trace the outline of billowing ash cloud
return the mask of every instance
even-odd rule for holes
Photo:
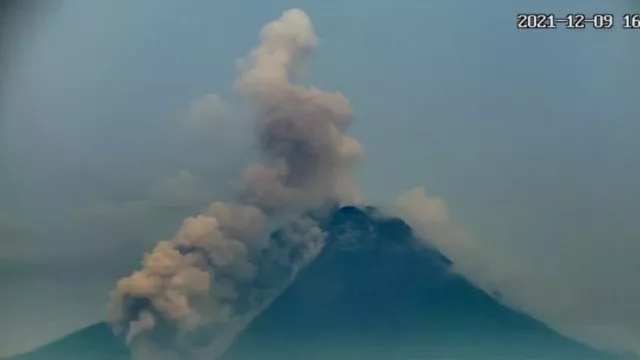
[[[252,261],[269,245],[266,220],[260,210],[251,206],[231,205],[215,202],[201,215],[186,219],[175,236],[167,241],[162,241],[144,258],[142,270],[118,281],[110,306],[110,321],[126,334],[128,341],[132,341],[139,335],[152,330],[161,322],[164,327],[158,331],[174,331],[178,337],[185,336],[203,326],[211,326],[227,322],[234,312],[240,285],[250,283],[255,277],[256,267]],[[188,339],[176,338],[176,343],[182,343]]]
[[[142,269],[118,281],[109,304],[109,322],[125,338],[138,358],[169,358],[196,356],[215,357],[223,351],[237,332],[284,289],[298,270],[318,253],[324,244],[324,234],[313,219],[314,215],[331,206],[353,202],[357,196],[351,168],[363,152],[357,141],[343,134],[354,116],[350,103],[343,95],[294,85],[290,79],[303,68],[305,59],[315,48],[317,40],[308,16],[302,10],[289,10],[279,19],[264,26],[261,35],[262,42],[242,64],[240,77],[235,86],[236,91],[246,97],[255,111],[258,147],[264,154],[263,162],[248,165],[243,174],[238,204],[213,203],[200,215],[186,219],[177,233],[171,239],[161,242],[144,258]],[[280,230],[272,235],[269,230],[273,225]]]
[[[261,34],[262,44],[251,53],[250,57],[241,62],[241,76],[235,86],[237,91],[249,97],[257,113],[258,145],[271,160],[270,165],[254,165],[247,168],[243,178],[245,200],[258,205],[273,208],[294,206],[303,209],[321,206],[323,201],[353,202],[358,195],[348,166],[362,155],[362,148],[356,140],[342,134],[354,117],[353,110],[347,98],[338,93],[327,93],[315,88],[307,88],[291,85],[290,78],[303,67],[304,61],[318,44],[310,20],[302,10],[289,10],[280,19],[264,27]]]

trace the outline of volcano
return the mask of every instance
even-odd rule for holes
[[[410,227],[400,219],[384,217],[373,208],[343,207],[332,214],[323,225],[327,233],[326,245],[318,257],[298,274],[296,279],[272,305],[252,321],[222,356],[222,360],[240,360],[273,359],[282,360],[369,359],[498,360],[504,359],[537,360],[615,360],[623,357],[596,350],[561,335],[534,319],[508,307],[451,270],[452,262],[435,249],[420,245]],[[106,325],[101,322],[27,354],[16,356],[9,360],[123,360],[131,358],[122,342],[112,334]]]
[[[384,218],[372,208],[345,207],[335,212],[326,226],[328,233],[327,243],[321,254],[269,308],[252,322],[224,355],[223,360],[282,359],[373,359],[496,360],[500,359],[555,360],[593,360],[618,359],[614,355],[602,353],[560,335],[536,320],[507,307],[460,276],[451,272],[452,262],[435,249],[420,245],[409,226],[399,219]]]

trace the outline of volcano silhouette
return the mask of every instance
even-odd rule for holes
[[[314,262],[302,270],[291,286],[243,331],[223,356],[221,360],[339,360],[343,359],[418,360],[614,360],[623,357],[598,351],[561,335],[534,319],[507,307],[450,270],[451,262],[437,250],[419,246],[410,227],[401,220],[382,217],[372,208],[343,207],[333,213],[323,226],[328,233],[326,246]],[[129,358],[126,349],[104,324],[97,324],[32,352],[11,358],[15,360],[124,360]]]

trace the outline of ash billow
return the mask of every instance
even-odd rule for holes
[[[263,162],[249,165],[242,175],[242,185],[237,204],[214,202],[200,215],[186,219],[173,239],[159,242],[151,252],[145,255],[142,269],[118,281],[109,301],[109,322],[117,333],[125,338],[136,358],[170,359],[220,355],[244,326],[273,300],[291,281],[299,268],[315,256],[324,245],[324,234],[311,214],[318,214],[333,206],[353,203],[358,196],[352,172],[353,166],[363,153],[359,142],[343,134],[354,116],[350,102],[342,95],[291,84],[291,76],[300,70],[318,43],[308,16],[301,10],[288,10],[277,20],[266,25],[261,32],[261,44],[242,62],[240,75],[234,89],[246,98],[255,110],[258,148],[265,154]],[[282,229],[274,236],[270,236],[269,229],[272,225]]]

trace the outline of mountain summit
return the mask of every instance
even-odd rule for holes
[[[327,232],[326,245],[318,257],[302,271],[288,289],[241,333],[221,359],[228,360],[276,359],[281,360],[371,359],[388,360],[430,359],[435,360],[610,360],[622,358],[597,351],[560,335],[539,322],[500,303],[466,280],[450,271],[451,262],[437,250],[418,244],[410,227],[401,220],[382,216],[373,208],[343,207],[332,214],[323,226]],[[126,360],[130,357],[121,342],[102,324],[97,324],[29,353],[14,357],[9,360]]]

